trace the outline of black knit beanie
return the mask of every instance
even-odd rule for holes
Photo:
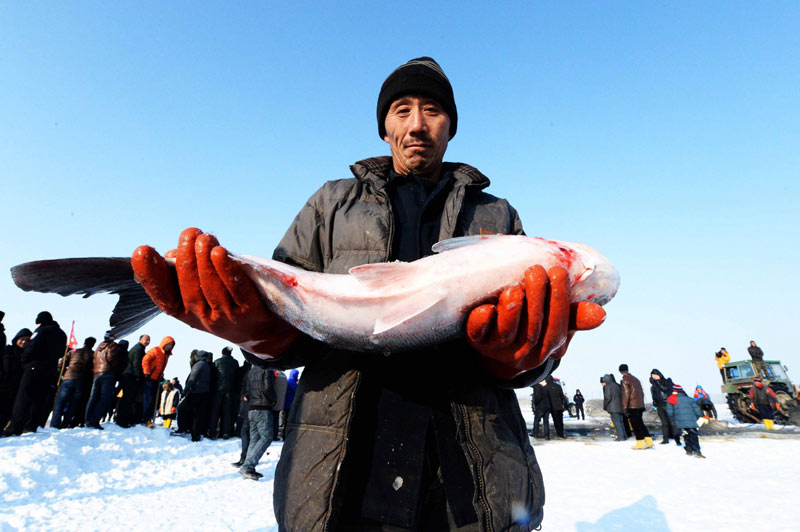
[[[53,320],[52,315],[47,311],[42,311],[36,316],[35,324],[40,325],[46,325],[50,324]]]
[[[386,136],[385,125],[385,118],[390,106],[398,97],[408,94],[421,94],[432,98],[442,105],[450,118],[450,139],[456,135],[458,115],[452,88],[449,80],[438,63],[432,58],[425,56],[410,60],[393,71],[386,79],[382,85],[377,104],[377,115],[379,134],[382,140]]]

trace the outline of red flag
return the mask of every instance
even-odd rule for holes
[[[74,334],[74,324],[75,324],[74,320],[73,320],[70,334],[67,346],[70,349],[76,349],[78,346],[78,342]]]

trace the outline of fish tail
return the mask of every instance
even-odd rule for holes
[[[119,298],[112,312],[109,322],[110,328],[107,334],[115,338],[121,338],[134,332],[161,312],[152,301],[140,284],[135,281],[130,258],[76,258],[36,261],[24,263],[11,268],[12,279],[19,288],[25,291],[32,291],[46,293],[56,293],[62,296],[81,295],[85,298],[98,293],[117,294]]]

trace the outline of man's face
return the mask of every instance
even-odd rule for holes
[[[390,106],[385,119],[386,135],[384,139],[390,146],[395,171],[402,174],[413,172],[417,175],[430,178],[438,178],[441,165],[449,140],[450,118],[439,103],[429,97],[409,95],[395,100]]]
[[[659,380],[662,378],[657,374],[654,373],[650,376],[655,380]]]
[[[170,342],[163,347],[165,348],[163,348],[166,353],[170,353],[172,350],[175,344],[174,342]]]
[[[140,343],[145,347],[147,347],[150,343],[151,339],[150,339],[149,335],[143,335],[140,340]]]
[[[753,341],[751,341],[750,344],[750,346],[756,346],[756,343]]]
[[[23,337],[18,338],[15,343],[20,349],[24,349],[28,343],[31,337],[27,336],[21,336]]]

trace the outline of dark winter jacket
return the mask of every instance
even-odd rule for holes
[[[698,428],[697,419],[703,416],[702,409],[684,392],[675,392],[669,399],[665,407],[668,415],[673,421],[677,427],[682,429],[691,428]]]
[[[252,364],[246,359],[237,372],[237,386],[239,402],[239,406],[238,417],[247,417],[248,407],[247,402],[242,400],[247,376],[252,366]]]
[[[550,410],[559,412],[565,410],[565,400],[563,390],[563,388],[550,377],[547,377],[547,386],[545,387],[550,405]]]
[[[144,375],[142,367],[142,360],[145,354],[145,346],[137,341],[129,351],[127,355],[127,363],[123,373],[125,375],[132,376],[138,379],[143,379]]]
[[[479,355],[463,340],[399,356],[381,357],[345,351],[303,337],[278,359],[266,362],[267,366],[283,369],[306,366],[287,425],[286,439],[275,475],[274,505],[280,529],[312,531],[335,529],[347,492],[346,481],[362,461],[345,459],[364,427],[352,421],[361,396],[378,375],[382,384],[397,389],[422,405],[435,400],[445,407],[435,410],[448,417],[454,436],[449,441],[462,451],[467,473],[475,487],[470,503],[483,530],[527,530],[541,523],[544,494],[542,478],[514,392],[510,388],[528,386],[557,367],[557,360],[528,372],[510,382],[491,381],[480,365]],[[355,178],[326,183],[303,207],[274,253],[275,259],[316,272],[345,274],[353,266],[391,260],[395,224],[387,188],[391,157],[362,160],[351,167]],[[491,233],[522,234],[522,226],[516,211],[506,201],[481,192],[490,181],[473,167],[457,163],[444,163],[442,171],[452,175],[452,186],[441,201],[438,239]],[[438,367],[429,373],[440,376],[420,386],[419,369],[435,360]],[[512,517],[522,510],[531,518],[527,525],[516,525]],[[266,364],[263,360],[251,358],[257,364]]]
[[[217,372],[217,378],[216,391],[221,392],[232,392],[235,390],[236,380],[236,373],[239,367],[238,362],[229,354],[224,354],[214,362]]]
[[[657,369],[652,369],[651,374],[656,374],[660,376],[660,380],[656,380],[651,376],[649,380],[651,384],[651,394],[654,406],[664,406],[667,400],[670,396],[672,394],[673,382],[671,378],[667,378]]]
[[[32,332],[26,328],[22,328],[14,337],[9,345],[4,347],[2,359],[0,359],[0,393],[5,393],[10,395],[12,402],[20,383],[23,373],[22,358],[23,350],[16,345],[16,341],[23,336],[32,336]]]
[[[763,352],[761,348],[757,346],[749,346],[747,349],[749,354],[753,360],[763,360],[764,356]]]
[[[48,323],[39,325],[25,349],[22,355],[22,363],[24,368],[33,368],[57,371],[58,361],[65,354],[67,342],[67,336],[54,320]]]
[[[249,410],[272,410],[276,404],[275,378],[274,371],[257,366],[252,366],[245,377],[244,390],[242,396],[246,403]]]
[[[209,393],[211,389],[211,376],[212,354],[206,351],[197,351],[194,363],[192,366],[190,374],[186,381],[185,391],[186,395],[194,394]]]
[[[616,413],[622,413],[623,411],[620,386],[616,381],[612,374],[605,374],[601,380],[607,384],[603,387],[604,401],[603,409],[611,414]]]
[[[101,375],[112,375],[116,377],[120,375],[124,368],[127,362],[127,350],[120,347],[120,345],[112,341],[103,341],[97,348],[93,356],[93,377],[96,378]]]
[[[67,366],[63,374],[63,380],[78,380],[82,381],[87,378],[93,376],[93,365],[94,351],[90,348],[85,346],[69,352],[65,355],[63,363]]]
[[[576,406],[581,406],[584,404],[585,400],[584,396],[579,392],[573,396],[573,402],[574,402]]]
[[[538,383],[533,386],[533,406],[534,412],[540,415],[551,410],[549,394],[546,388],[546,382],[544,386],[540,383]]]
[[[621,388],[622,392],[622,406],[624,411],[631,409],[643,409],[645,405],[643,389],[640,380],[629,373],[625,373],[622,378]]]

